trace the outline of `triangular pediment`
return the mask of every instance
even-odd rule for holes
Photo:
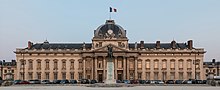
[[[124,52],[128,51],[127,50],[123,48],[121,48],[112,44],[107,44],[109,45],[106,45],[102,47],[92,50],[95,51],[103,52],[108,51],[108,46],[112,46],[113,52],[121,52],[119,51]]]

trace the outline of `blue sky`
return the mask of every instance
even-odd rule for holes
[[[26,47],[29,40],[35,43],[38,42],[43,42],[46,38],[50,42],[91,42],[94,30],[100,25],[104,24],[105,20],[109,18],[109,6],[119,9],[117,13],[112,13],[112,18],[127,31],[127,37],[129,38],[129,42],[138,42],[143,39],[146,42],[155,42],[158,40],[165,43],[170,42],[174,39],[178,42],[182,43],[192,38],[195,47],[204,48],[207,52],[204,59],[207,61],[214,58],[220,61],[220,16],[220,0],[0,0],[0,60],[4,59],[8,60],[15,59],[15,55],[13,52],[17,48]]]

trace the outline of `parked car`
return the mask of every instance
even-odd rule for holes
[[[157,84],[164,84],[164,81],[160,80],[157,80]]]
[[[29,80],[27,81],[31,84],[40,84],[42,82],[39,80]]]
[[[96,80],[91,80],[90,83],[93,84],[98,83]]]
[[[146,85],[147,84],[150,84],[151,82],[151,80],[145,80]]]
[[[77,80],[69,80],[69,83],[73,84],[77,84]]]
[[[175,84],[183,84],[183,80],[177,80],[176,79]]]
[[[156,80],[152,80],[151,79],[150,84],[156,84],[157,81]]]
[[[195,80],[196,84],[203,84],[203,81],[201,80]]]
[[[207,80],[203,80],[203,84],[207,84]]]
[[[116,83],[122,83],[122,81],[120,80],[116,80]]]
[[[42,80],[41,84],[51,84],[50,80]]]
[[[130,84],[130,80],[123,80],[122,82],[126,84]]]
[[[130,80],[130,83],[133,84],[138,84],[138,80]]]
[[[14,84],[18,84],[23,80],[14,80],[13,84],[14,82]]]
[[[167,79],[166,84],[174,84],[175,83],[174,80],[168,80]]]
[[[81,80],[81,84],[89,84],[90,83],[88,79],[81,79],[80,82]]]
[[[192,80],[185,80],[184,79],[183,84],[192,84]]]
[[[24,81],[19,82],[18,84],[31,84],[29,82],[24,80]]]
[[[144,80],[139,80],[139,82],[138,80],[139,84],[145,84],[147,82]]]
[[[69,82],[69,81],[65,79],[66,80],[61,80],[60,84],[68,84]]]
[[[61,80],[53,80],[53,84],[60,84]]]

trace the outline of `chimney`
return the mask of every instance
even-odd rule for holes
[[[32,42],[30,41],[28,41],[28,48],[29,50],[32,46]]]
[[[174,48],[176,48],[176,42],[173,40],[171,43],[171,47]]]
[[[156,41],[156,48],[159,49],[160,47],[160,41]]]
[[[188,43],[188,49],[193,49],[193,40],[189,40]]]
[[[140,48],[143,49],[144,47],[144,41],[140,41]]]

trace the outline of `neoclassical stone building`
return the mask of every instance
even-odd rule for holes
[[[107,48],[110,44],[113,48],[113,52],[114,72],[115,79],[119,80],[128,79],[157,80],[172,80],[201,79],[205,79],[203,68],[203,60],[205,52],[203,48],[197,48],[193,47],[193,41],[191,40],[187,41],[187,43],[179,43],[172,41],[169,43],[161,43],[159,40],[154,43],[144,43],[144,41],[137,42],[133,43],[129,43],[126,35],[126,31],[119,25],[115,24],[114,20],[107,20],[105,24],[98,27],[94,32],[94,36],[91,43],[51,43],[47,41],[40,43],[33,44],[32,42],[28,42],[28,47],[19,49],[18,47],[15,52],[17,60],[17,79],[23,79],[27,80],[32,79],[47,79],[51,80],[58,79],[76,79],[76,80],[84,78],[87,79],[95,79],[99,81],[99,82],[103,82],[106,78],[107,68],[106,70],[107,52]]]

